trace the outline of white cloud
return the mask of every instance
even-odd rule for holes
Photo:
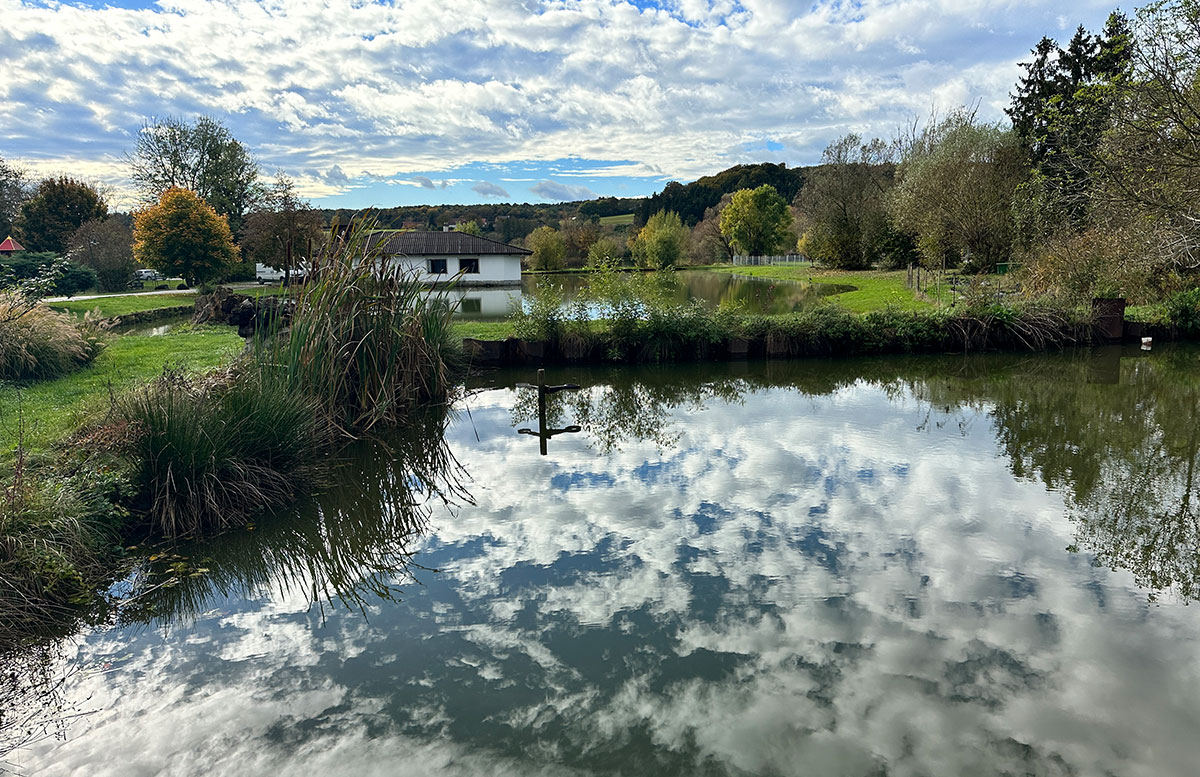
[[[592,190],[585,186],[568,185],[551,180],[544,180],[530,187],[530,191],[540,198],[551,201],[569,201],[590,199],[596,196]]]
[[[472,190],[481,196],[486,198],[490,197],[507,198],[510,196],[507,190],[500,186],[486,181],[479,181],[472,186]]]
[[[1015,0],[1003,4],[946,0],[876,0],[852,4],[677,0],[643,11],[622,0],[582,0],[574,4],[474,0],[464,3],[331,3],[172,0],[144,10],[0,0],[0,94],[13,121],[0,130],[0,154],[44,167],[103,166],[123,186],[119,162],[140,122],[157,115],[215,113],[270,167],[293,171],[339,167],[391,180],[470,164],[577,158],[626,164],[628,177],[689,179],[757,158],[744,144],[765,134],[806,139],[789,147],[782,161],[813,162],[823,144],[847,129],[887,135],[909,114],[981,100],[988,118],[999,119],[1019,61],[1040,36],[1058,26],[1062,6],[1049,0]],[[1110,4],[1089,0],[1074,5],[1070,22],[1099,26]],[[352,184],[327,178],[316,190],[344,190]]]

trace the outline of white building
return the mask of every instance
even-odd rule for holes
[[[521,258],[533,252],[498,241],[457,232],[422,232],[412,231],[388,233],[380,236],[379,252],[402,265],[407,265],[421,281],[432,284],[455,282],[458,287],[474,286],[519,286],[521,279]]]

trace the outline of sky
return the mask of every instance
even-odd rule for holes
[[[977,105],[982,119],[1000,121],[1023,60],[1042,35],[1066,39],[1078,24],[1099,31],[1113,0],[663,0],[420,0],[389,2],[354,0],[160,0],[156,2],[41,2],[0,0],[0,156],[23,167],[34,177],[66,173],[105,186],[116,209],[134,205],[125,159],[141,129],[157,117],[212,115],[248,147],[267,177],[286,172],[316,206],[356,208],[418,204],[567,201],[602,196],[646,196],[673,180],[687,182],[741,163],[782,162],[792,166],[816,163],[827,143],[848,132],[888,138],[910,121],[962,105]]]

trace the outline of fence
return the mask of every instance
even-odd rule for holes
[[[787,255],[762,256],[734,255],[733,260],[734,265],[744,265],[748,266],[786,264],[796,264],[810,262],[806,256],[799,254],[789,254]]]

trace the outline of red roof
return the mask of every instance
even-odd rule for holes
[[[10,236],[0,243],[0,253],[11,253],[25,250],[25,248]]]

